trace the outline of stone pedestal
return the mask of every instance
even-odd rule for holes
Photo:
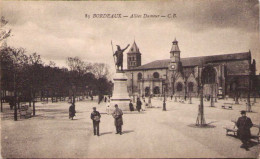
[[[119,108],[124,111],[129,111],[129,107],[130,99],[129,94],[127,90],[127,78],[124,72],[122,71],[116,73],[114,79],[113,77],[114,82],[114,86],[113,95],[111,98],[110,105],[110,109],[114,110],[112,109],[116,108],[113,106],[116,104],[118,104]]]

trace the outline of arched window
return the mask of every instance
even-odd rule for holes
[[[155,88],[154,86],[153,93],[154,94],[160,94],[160,89],[157,85]]]
[[[189,82],[188,85],[188,90],[189,92],[193,92],[193,88],[194,86],[193,82]]]
[[[142,78],[142,73],[138,73],[138,80],[141,80]]]
[[[159,78],[159,73],[158,72],[154,72],[153,74],[153,78]]]
[[[150,87],[146,87],[145,90],[145,96],[149,96],[150,94]]]
[[[183,87],[182,83],[179,82],[177,85],[177,91],[182,91],[182,87]]]

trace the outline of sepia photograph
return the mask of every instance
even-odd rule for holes
[[[260,51],[259,0],[177,0],[109,1],[37,1],[25,1],[2,0],[0,4],[0,95],[1,99],[0,138],[0,158],[153,158],[260,158]]]

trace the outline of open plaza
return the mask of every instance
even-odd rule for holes
[[[36,102],[36,115],[27,119],[19,117],[17,123],[13,119],[13,110],[10,110],[8,103],[4,103],[1,115],[1,153],[3,158],[98,158],[168,158],[191,158],[249,158],[259,158],[259,145],[256,140],[251,140],[250,152],[240,148],[241,142],[239,139],[231,135],[226,137],[226,127],[233,127],[234,123],[230,120],[236,120],[240,115],[240,111],[246,109],[246,103],[243,99],[237,104],[232,106],[232,109],[222,109],[223,103],[234,103],[233,99],[219,100],[215,103],[215,107],[210,107],[210,102],[204,100],[204,109],[205,119],[208,126],[203,128],[195,126],[198,111],[199,99],[193,97],[191,105],[187,100],[182,103],[173,99],[168,98],[166,102],[166,107],[167,111],[162,111],[163,98],[152,98],[152,108],[146,108],[146,110],[139,113],[136,111],[124,111],[123,120],[123,135],[115,134],[114,118],[106,113],[106,107],[107,103],[102,102],[98,105],[97,98],[93,100],[87,99],[76,102],[76,115],[73,121],[69,119],[69,108],[70,104],[68,102],[46,103]],[[101,112],[100,136],[94,136],[92,121],[90,117],[93,107],[97,107],[97,111]],[[259,98],[256,103],[252,106],[252,112],[248,112],[246,116],[250,117],[253,123],[259,125],[260,121],[259,115],[260,109]],[[256,128],[251,128],[252,134],[257,133]]]
[[[228,1],[224,0],[215,0],[131,1],[55,1],[1,1],[0,56],[0,110],[1,158],[256,158],[260,159],[260,72],[259,0]]]

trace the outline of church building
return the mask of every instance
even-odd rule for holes
[[[253,81],[249,79],[254,76],[256,71],[255,60],[252,60],[250,50],[247,52],[218,55],[194,57],[185,58],[181,58],[181,51],[178,45],[178,41],[175,39],[172,43],[171,49],[169,51],[169,59],[158,60],[142,65],[141,62],[141,53],[135,41],[127,54],[127,67],[126,74],[128,78],[128,90],[130,95],[143,96],[147,96],[151,95],[156,96],[162,96],[165,92],[167,96],[188,97],[192,96],[196,98],[199,94],[199,86],[203,87],[203,94],[215,97],[224,97],[227,95],[230,97],[238,96],[242,97],[246,97],[250,89],[252,90]]]

